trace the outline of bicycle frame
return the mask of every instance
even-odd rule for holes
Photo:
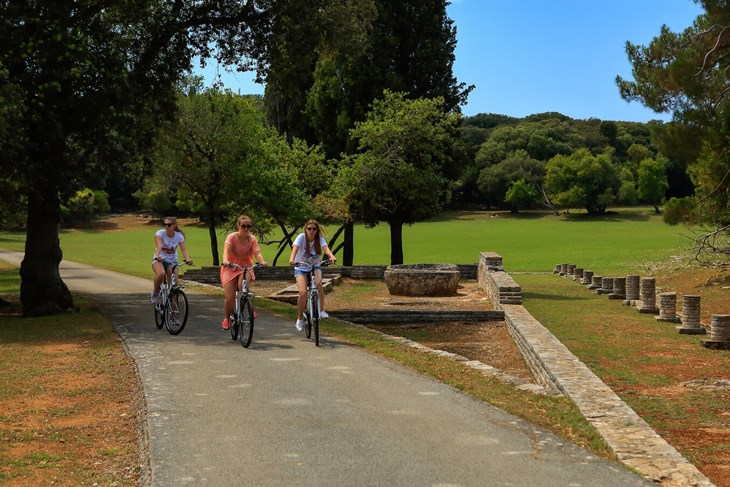
[[[319,347],[319,336],[320,304],[320,298],[316,280],[316,270],[326,266],[330,265],[330,261],[326,259],[317,264],[313,264],[301,262],[295,263],[295,267],[307,266],[311,266],[307,276],[307,298],[304,315],[305,321],[306,337],[310,339],[312,330],[314,330],[314,335],[315,345]]]
[[[189,264],[187,262],[179,263],[175,263],[164,259],[163,263],[173,264],[169,280],[166,269],[158,294],[158,300],[155,306],[155,322],[158,329],[165,325],[170,333],[175,335],[180,333],[184,327],[184,324],[187,320],[187,298],[184,292],[186,286],[178,284],[175,270]],[[168,321],[171,319],[168,312],[168,307],[173,306],[170,302],[170,297],[173,293],[177,293],[181,294],[184,301],[185,309],[185,314],[182,325],[178,328]],[[179,311],[177,310],[170,310],[173,312]]]
[[[229,320],[231,335],[233,340],[239,339],[242,346],[246,348],[250,345],[252,338],[255,314],[252,299],[255,293],[248,291],[248,283],[247,274],[249,270],[262,267],[262,264],[257,263],[250,267],[243,267],[234,263],[229,263],[227,266],[243,270],[240,288],[237,284],[234,303],[234,311]],[[246,311],[241,307],[247,307]]]

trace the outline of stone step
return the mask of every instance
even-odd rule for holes
[[[403,324],[465,321],[504,321],[504,311],[498,310],[463,310],[459,311],[449,310],[429,310],[425,311],[413,310],[360,310],[346,309],[344,310],[330,311],[331,316],[347,321],[360,324],[368,323],[372,324],[381,323]]]
[[[265,297],[269,299],[292,304],[296,304],[298,299],[298,288],[296,284],[293,284],[273,294]],[[328,277],[323,277],[322,282],[325,293],[331,292],[335,284],[339,283],[343,277],[339,275]]]

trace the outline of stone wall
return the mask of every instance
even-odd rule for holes
[[[355,279],[382,279],[387,266],[381,265],[359,265],[355,266],[331,266],[323,268],[323,276],[329,276],[339,275]],[[219,266],[205,266],[200,268],[188,268],[183,275],[182,279],[213,285],[220,285]],[[256,278],[260,280],[294,280],[292,267],[287,266],[263,267],[256,270]],[[477,264],[457,264],[462,279],[475,279],[477,275]]]
[[[477,272],[477,278],[481,289],[485,292],[499,310],[499,305],[506,304],[522,304],[522,299],[521,286],[519,286],[509,274],[505,272],[502,266],[502,256],[493,252],[481,252]]]

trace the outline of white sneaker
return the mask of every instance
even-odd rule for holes
[[[295,326],[297,331],[303,331],[305,326],[305,320],[301,319],[298,319],[296,322]]]
[[[321,311],[319,315],[320,319],[324,319],[329,318],[329,314],[327,312],[323,311]]]
[[[151,293],[151,295],[150,299],[151,303],[156,304],[158,303],[158,293]]]

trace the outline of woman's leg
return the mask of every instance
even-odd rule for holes
[[[227,320],[229,316],[233,313],[234,309],[234,303],[235,299],[236,287],[238,283],[239,278],[234,278],[225,283],[223,287],[225,292],[224,305],[224,319]]]
[[[155,275],[153,282],[153,294],[157,294],[163,281],[165,272],[163,264],[158,261],[152,262],[152,268]]]
[[[296,281],[298,289],[298,299],[297,304],[298,314],[297,319],[299,320],[303,319],[303,312],[305,308],[306,304],[307,294],[307,275],[296,275]]]

